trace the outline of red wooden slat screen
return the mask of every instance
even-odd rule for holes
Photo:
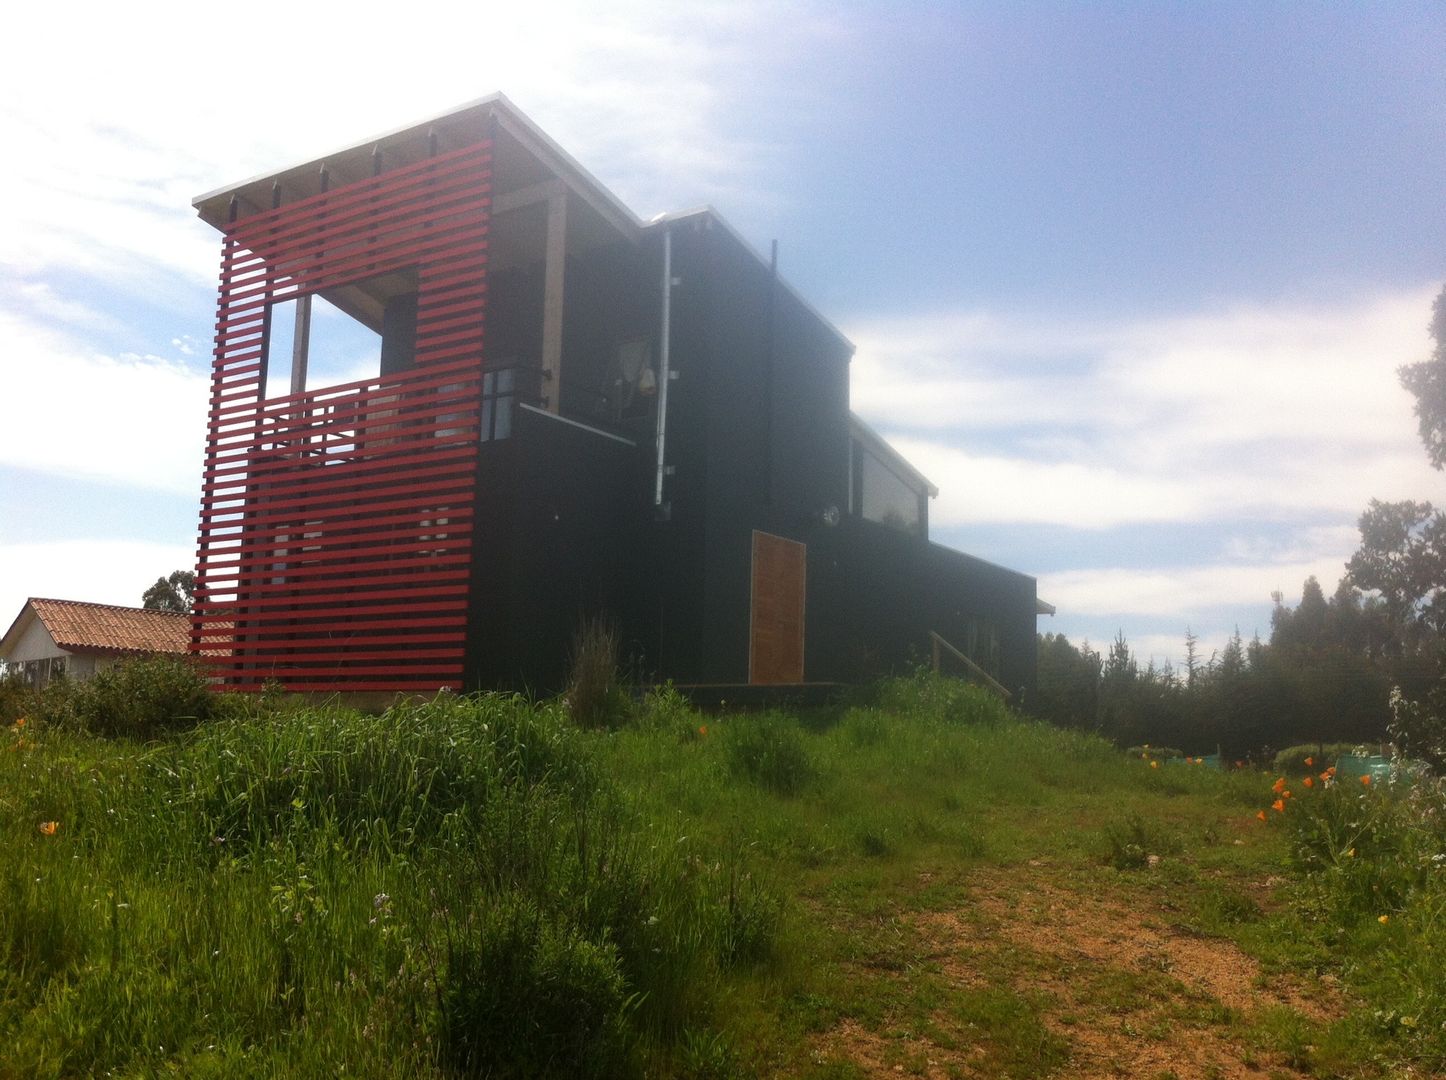
[[[421,691],[461,687],[483,370],[482,341],[491,186],[491,144],[485,140],[228,225],[223,246],[200,526],[192,651],[208,660],[226,688],[252,690],[274,680],[296,691]],[[415,366],[407,372],[266,399],[263,351],[270,305],[399,270],[415,270],[418,286]]]

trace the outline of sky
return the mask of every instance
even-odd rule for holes
[[[1443,499],[1443,477],[1429,469],[1395,368],[1428,355],[1430,304],[1446,280],[1446,5],[1423,3],[635,4],[439,5],[421,0],[405,8],[292,4],[269,26],[263,11],[178,4],[32,5],[7,15],[8,48],[0,77],[0,515],[0,625],[32,595],[135,604],[155,577],[193,566],[219,236],[193,215],[194,196],[339,148],[501,90],[641,217],[710,203],[760,250],[779,240],[781,274],[856,343],[851,404],[942,489],[930,510],[933,539],[1036,576],[1040,595],[1059,609],[1039,627],[1102,647],[1121,631],[1142,661],[1181,663],[1188,629],[1210,654],[1233,634],[1269,636],[1273,591],[1295,603],[1309,574],[1331,593],[1359,539],[1355,522],[1370,499]]]

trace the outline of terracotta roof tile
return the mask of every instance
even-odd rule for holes
[[[187,614],[85,602],[31,598],[29,604],[59,647],[72,652],[119,654],[159,653],[184,654],[190,648],[191,618]]]

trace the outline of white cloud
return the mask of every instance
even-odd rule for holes
[[[1117,567],[1066,571],[1039,576],[1038,593],[1072,616],[1103,618],[1142,616],[1177,619],[1182,624],[1213,609],[1252,607],[1267,603],[1275,590],[1284,593],[1289,606],[1298,595],[1301,582],[1314,574],[1328,595],[1333,591],[1343,573],[1345,558],[1338,555],[1321,555],[1316,558],[1292,562],[1234,563],[1155,569]]]
[[[117,539],[47,541],[43,543],[0,543],[0,634],[9,626],[29,596],[140,606],[143,591],[158,578],[176,569],[192,569],[196,560],[192,544],[167,544]]]
[[[199,491],[209,379],[182,365],[156,356],[129,355],[117,358],[94,354],[67,333],[0,311],[0,339],[6,343],[5,392],[0,398],[0,464],[105,481],[124,486],[159,489],[192,495]]]
[[[194,5],[154,0],[142,7],[97,5],[80,16],[73,8],[32,6],[8,18],[10,41],[65,41],[65,70],[86,78],[56,77],[56,52],[47,48],[11,49],[0,72],[0,139],[14,150],[0,174],[0,262],[29,275],[62,267],[153,287],[155,275],[176,274],[207,283],[215,272],[216,240],[188,209],[192,196],[425,117],[501,89],[643,215],[704,201],[771,203],[765,180],[778,155],[757,142],[754,109],[776,105],[772,93],[795,57],[828,40],[828,30],[805,9],[787,13],[776,3],[661,7],[641,2],[455,6],[423,1],[409,6],[406,18],[361,3],[340,20],[331,6],[293,5],[282,22],[198,19]]]
[[[1354,517],[1371,497],[1397,499],[1433,489],[1437,481],[1416,441],[1411,398],[1397,383],[1395,367],[1428,353],[1425,321],[1436,286],[1422,286],[1325,309],[1288,304],[1203,313],[1179,318],[1041,327],[1042,321],[974,312],[879,321],[850,329],[860,348],[853,366],[853,407],[888,435],[942,490],[933,518],[940,523],[1025,522],[1103,528],[1131,522],[1277,520],[1324,512]]]

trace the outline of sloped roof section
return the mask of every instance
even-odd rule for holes
[[[27,602],[59,647],[71,652],[131,655],[154,653],[185,654],[190,646],[191,620],[188,614],[95,603],[38,598],[32,598]]]

